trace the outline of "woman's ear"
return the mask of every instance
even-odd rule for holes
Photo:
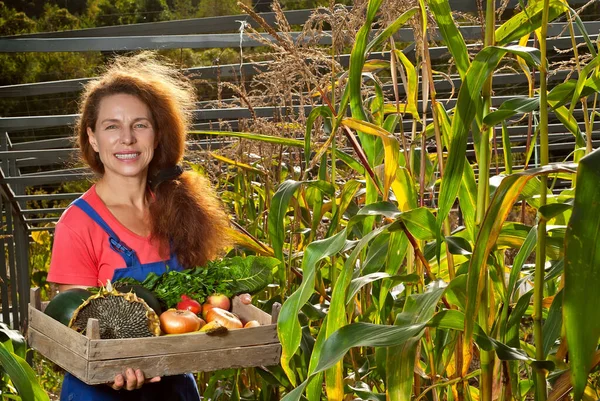
[[[96,138],[94,133],[91,127],[87,127],[88,140],[95,152],[98,152],[98,148]]]

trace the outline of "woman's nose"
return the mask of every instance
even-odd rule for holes
[[[135,143],[136,141],[133,129],[125,127],[121,132],[120,142],[125,145],[130,145]]]

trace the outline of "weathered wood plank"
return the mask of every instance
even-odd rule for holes
[[[83,357],[77,354],[73,349],[69,348],[39,332],[39,331],[30,326],[28,335],[29,345],[47,358],[72,374],[81,380],[85,381],[87,377],[88,361]],[[66,340],[63,344],[69,344]]]
[[[277,324],[277,322],[280,312],[282,306],[279,302],[275,302],[272,306],[271,321],[272,324]]]
[[[200,332],[144,338],[105,340],[91,340],[88,359],[92,361],[149,356],[180,354],[209,350],[224,350],[228,348],[242,347],[278,343],[278,339],[275,325],[270,325],[246,329],[232,330],[221,335],[209,335]]]
[[[30,305],[29,308],[29,328],[36,330],[40,333],[42,333],[50,338],[68,346],[73,353],[87,359],[88,353],[88,338],[67,327]]]
[[[86,330],[86,337],[91,340],[96,340],[100,339],[100,330],[99,323],[98,319],[90,318],[89,318],[87,323]]]
[[[34,287],[30,289],[30,302],[32,306],[36,309],[41,311],[42,310],[41,301],[40,290],[38,287]]]
[[[271,325],[271,315],[252,305],[247,305],[243,304],[238,296],[237,296],[232,299],[232,312],[236,314],[245,321],[256,320],[262,325]]]
[[[233,368],[276,365],[279,361],[281,350],[281,344],[273,344],[269,345],[204,351],[168,355],[133,358],[127,358],[118,360],[96,361],[89,362],[88,384],[97,384],[109,382],[114,379],[115,374],[122,373],[128,368],[141,369],[146,377],[165,376],[190,372],[211,371],[227,368]]]

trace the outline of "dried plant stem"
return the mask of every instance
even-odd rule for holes
[[[546,219],[540,219],[538,223],[538,229],[536,253],[536,261],[534,279],[534,305],[533,318],[534,342],[536,349],[536,359],[541,360],[545,359],[543,348],[543,341],[542,320],[544,288],[544,273],[546,257]],[[549,0],[544,0],[540,40],[541,63],[540,68],[540,154],[541,166],[547,165],[549,161],[548,121],[547,58],[547,49],[546,40],[548,28],[549,10]],[[546,371],[542,369],[535,369],[536,381],[535,401],[545,401],[547,397]],[[540,207],[546,205],[547,199],[547,176],[543,175],[540,179],[539,201]]]

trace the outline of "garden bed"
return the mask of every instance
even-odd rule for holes
[[[29,310],[28,342],[31,347],[87,384],[99,384],[113,381],[116,374],[124,372],[126,368],[141,369],[146,377],[165,376],[191,372],[212,371],[221,369],[277,365],[281,354],[281,345],[277,336],[276,324],[280,305],[275,303],[271,316],[252,305],[244,305],[236,296],[232,301],[232,311],[245,320],[257,320],[262,326],[235,330],[231,330],[224,333],[211,335],[199,332],[143,338],[121,339],[99,339],[98,323],[96,319],[89,319],[85,336],[67,327],[42,312],[46,304],[40,302],[38,290],[32,289]]]

